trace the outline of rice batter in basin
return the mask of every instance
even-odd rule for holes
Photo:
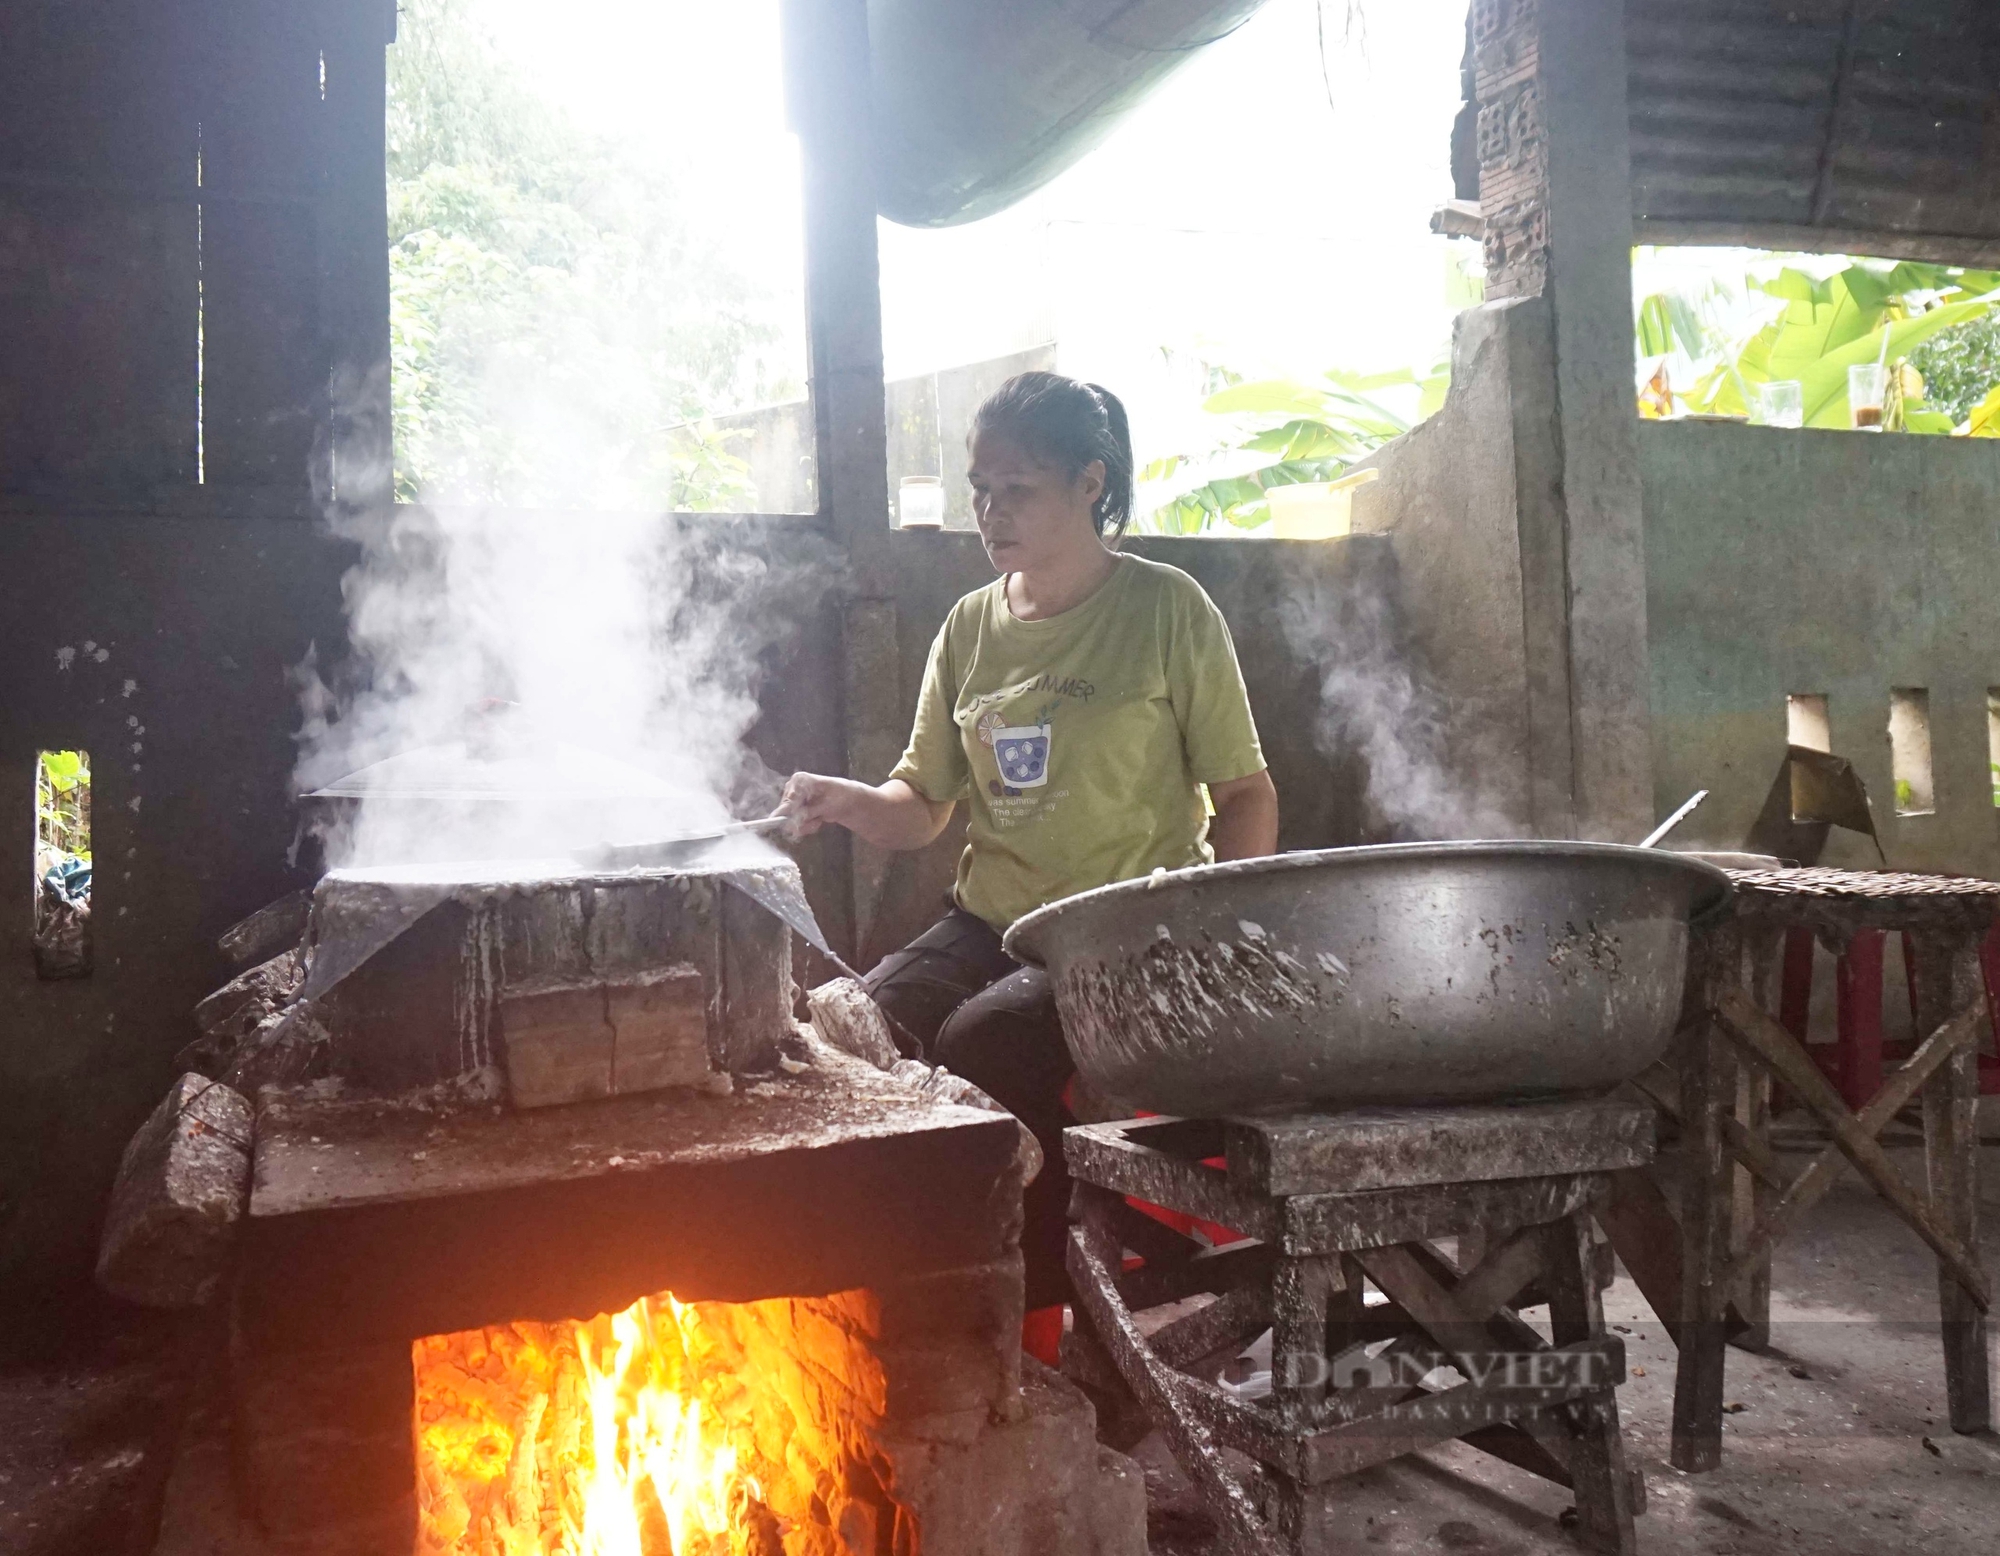
[[[1450,1103],[1599,1093],[1642,1071],[1667,1049],[1680,1008],[1691,920],[1721,908],[1731,888],[1721,870],[1681,855],[1612,844],[1528,841],[1401,844],[1297,853],[1182,870],[1084,892],[1025,915],[1005,937],[1010,954],[1050,972],[1070,1051],[1090,1086],[1131,1106],[1190,1116],[1290,1110],[1316,1105]]]

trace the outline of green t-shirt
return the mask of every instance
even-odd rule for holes
[[[958,600],[931,649],[909,747],[893,772],[934,802],[970,799],[969,843],[957,871],[957,901],[999,929],[1044,903],[1092,887],[1212,860],[1200,785],[1249,777],[1265,765],[1227,624],[1199,584],[1178,569],[1121,553],[1111,578],[1083,604],[1047,620],[1020,621],[1007,605],[1004,577]]]

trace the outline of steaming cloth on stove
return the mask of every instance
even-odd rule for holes
[[[1228,626],[1200,585],[1180,569],[1121,554],[1110,580],[1080,606],[1042,621],[1018,620],[1007,605],[1004,577],[956,602],[932,646],[908,749],[892,773],[935,802],[970,800],[969,841],[957,871],[958,904],[1001,929],[1045,902],[1116,881],[1212,861],[1200,785],[1245,778],[1266,767]]]

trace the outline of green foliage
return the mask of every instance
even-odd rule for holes
[[[1966,422],[2000,383],[2000,318],[1990,314],[1941,331],[1911,352],[1910,362],[1924,378],[1926,402],[1949,417],[1954,425]]]
[[[41,751],[37,764],[36,805],[36,833],[39,849],[88,860],[91,856],[90,819],[90,775],[86,753],[71,751]]]
[[[1701,376],[1681,399],[1691,411],[1724,415],[1749,415],[1758,385],[1777,380],[1800,381],[1806,426],[1837,428],[1848,427],[1847,368],[1866,363],[1913,364],[1929,342],[1953,332],[1991,326],[2000,292],[2000,273],[1913,262],[1887,266],[1856,260],[1826,278],[1789,265],[1770,278],[1746,277],[1744,285],[1778,303],[1772,318],[1741,341],[1730,341],[1718,320],[1731,289],[1715,281],[1695,295],[1669,291],[1644,298],[1637,309],[1634,339],[1641,359],[1661,359],[1678,352],[1694,363]],[[1953,386],[1950,400],[1933,403],[1921,365],[1914,373],[1894,372],[1887,427],[1908,432],[1946,433],[1955,430],[1975,396],[1970,372]],[[1662,414],[1667,405],[1657,393],[1642,397],[1642,414]]]
[[[1279,485],[1332,481],[1342,475],[1352,464],[1413,425],[1379,400],[1378,391],[1402,385],[1419,388],[1419,420],[1442,404],[1449,370],[1441,365],[1422,377],[1408,370],[1369,376],[1335,371],[1312,383],[1281,379],[1234,383],[1208,396],[1203,409],[1230,422],[1215,448],[1200,456],[1172,455],[1152,462],[1139,473],[1142,481],[1167,483],[1168,498],[1147,515],[1143,527],[1157,533],[1186,535],[1213,531],[1224,525],[1251,530],[1270,521],[1267,491]]]
[[[473,22],[471,0],[403,0],[397,45],[389,51],[388,116],[392,384],[397,495],[535,506],[611,505],[722,508],[749,505],[748,468],[709,420],[742,405],[796,396],[801,388],[779,361],[778,300],[758,293],[688,207],[670,172],[580,128],[528,88]]]
[[[1727,288],[1713,280],[1698,293],[1665,292],[1644,298],[1636,312],[1637,352],[1640,357],[1666,356],[1678,349],[1696,361],[1723,351],[1727,343],[1724,328],[1717,320],[1718,308],[1729,300]]]
[[[1270,379],[1254,380],[1214,363],[1201,363],[1207,395],[1202,409],[1218,419],[1216,435],[1206,450],[1157,458],[1138,473],[1149,500],[1165,497],[1137,519],[1140,530],[1181,535],[1214,532],[1224,527],[1252,531],[1271,522],[1267,492],[1281,485],[1318,483],[1339,479],[1357,461],[1440,409],[1449,387],[1449,362],[1441,361],[1422,372],[1406,369],[1370,374],[1335,369],[1314,380]],[[1456,313],[1483,302],[1484,282],[1467,247],[1454,247],[1444,255],[1444,301]],[[1384,391],[1398,391],[1395,406],[1385,401]]]

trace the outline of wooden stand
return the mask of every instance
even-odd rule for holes
[[[1220,1526],[1220,1549],[1236,1556],[1318,1552],[1341,1520],[1340,1476],[1455,1438],[1574,1490],[1580,1539],[1593,1551],[1632,1553],[1638,1480],[1626,1470],[1614,1388],[1626,1376],[1622,1342],[1605,1331],[1591,1254],[1590,1214],[1616,1172],[1642,1167],[1654,1153],[1651,1109],[1611,1100],[1498,1107],[1397,1109],[1224,1122],[1158,1119],[1071,1128],[1064,1140],[1075,1192],[1068,1265],[1077,1291],[1076,1327],[1064,1340],[1063,1369],[1113,1409],[1135,1406],[1164,1434]],[[1218,1369],[1265,1329],[1272,1331],[1272,1388],[1268,1399],[1248,1403],[1213,1382]],[[1242,1233],[1220,1248],[1164,1225],[1130,1199]],[[1477,1235],[1485,1253],[1463,1270],[1432,1244]],[[1247,1487],[1224,1462],[1224,1447],[1249,1455],[1259,1472]],[[1547,1303],[1553,1337],[1545,1341],[1517,1310]]]
[[[1767,1325],[1771,1251],[1851,1164],[1937,1256],[1948,1419],[1956,1432],[1990,1431],[1992,1419],[1985,1314],[1992,1298],[1977,1244],[1977,1050],[1989,1023],[1979,967],[1979,943],[2000,910],[2000,884],[1949,877],[1812,869],[1730,872],[1736,891],[1733,915],[1708,929],[1692,950],[1690,1009],[1678,1077],[1645,1077],[1641,1084],[1683,1121],[1687,1172],[1682,1221],[1682,1286],[1672,1326],[1679,1348],[1671,1457],[1676,1469],[1701,1472],[1720,1465],[1726,1341],[1733,1308],[1756,1330]],[[1907,1060],[1855,1111],[1795,1037],[1759,1006],[1785,933],[1805,928],[1838,953],[1861,931],[1900,930],[1911,936],[1921,1042]],[[1828,1129],[1832,1141],[1795,1176],[1782,1170],[1767,1138],[1772,1082],[1776,1081]],[[1876,1137],[1905,1107],[1921,1102],[1927,1177],[1921,1190],[1902,1178]],[[1629,1243],[1612,1227],[1622,1254]]]

